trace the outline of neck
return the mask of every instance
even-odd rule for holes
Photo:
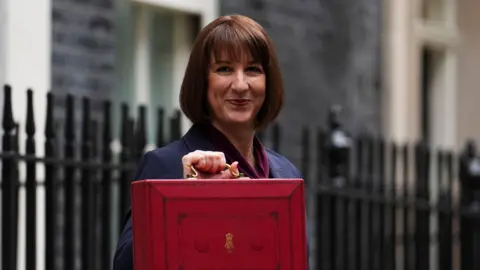
[[[213,121],[213,126],[223,133],[227,138],[245,159],[253,166],[255,165],[255,160],[253,152],[253,140],[255,133],[254,129],[252,128],[239,127],[233,128],[227,128]]]

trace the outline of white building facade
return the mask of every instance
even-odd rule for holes
[[[178,92],[189,55],[196,29],[204,26],[218,16],[218,0],[197,1],[193,0],[121,0],[115,1],[116,45],[116,57],[115,61],[116,77],[120,94],[114,97],[114,101],[128,101],[130,105],[164,106],[170,112],[179,107]],[[26,107],[26,89],[34,89],[37,153],[39,157],[45,155],[43,150],[46,112],[46,94],[52,89],[52,12],[53,0],[2,0],[0,4],[0,85],[9,84],[12,88],[13,115],[15,120],[20,126],[20,152],[24,153]],[[37,269],[45,269],[45,202],[44,189],[39,185],[37,199]],[[20,191],[19,216],[18,257],[17,261],[18,269],[25,269],[25,193],[22,187]],[[37,171],[39,181],[43,181],[44,174],[43,166],[39,165]],[[24,166],[20,166],[20,181],[23,182],[25,177]],[[151,133],[148,147],[153,148],[154,137]],[[3,88],[0,92],[0,101],[3,105]],[[183,129],[188,129],[189,123],[185,119]],[[150,114],[148,119],[154,119]],[[114,138],[118,140],[117,132]],[[118,231],[111,234],[118,235]]]
[[[408,0],[404,1],[384,0],[384,53],[384,83],[385,93],[383,103],[385,133],[396,140],[403,141],[424,139],[439,147],[459,149],[468,137],[480,141],[480,126],[474,124],[473,116],[480,112],[477,102],[480,98],[480,92],[478,88],[480,77],[476,75],[480,62],[478,51],[480,50],[480,32],[477,27],[480,23],[479,15],[480,9],[480,2],[475,0]]]

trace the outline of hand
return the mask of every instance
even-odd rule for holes
[[[230,169],[224,170],[227,165],[225,157],[222,152],[204,151],[197,150],[186,155],[182,159],[182,164],[184,169],[183,174],[184,178],[188,178],[188,175],[192,174],[191,166],[193,166],[198,173],[197,178],[202,179],[237,179],[236,175],[238,174],[238,162],[234,162],[230,165]]]

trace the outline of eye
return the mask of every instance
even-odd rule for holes
[[[256,66],[251,66],[247,68],[247,72],[263,73],[262,72],[264,71],[260,68],[262,67]]]
[[[229,67],[227,66],[223,66],[218,68],[217,67],[216,72],[224,73],[225,72],[230,72],[233,70]]]

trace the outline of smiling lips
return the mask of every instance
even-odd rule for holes
[[[235,106],[246,106],[250,101],[251,100],[245,99],[228,99],[227,102],[228,102]]]

